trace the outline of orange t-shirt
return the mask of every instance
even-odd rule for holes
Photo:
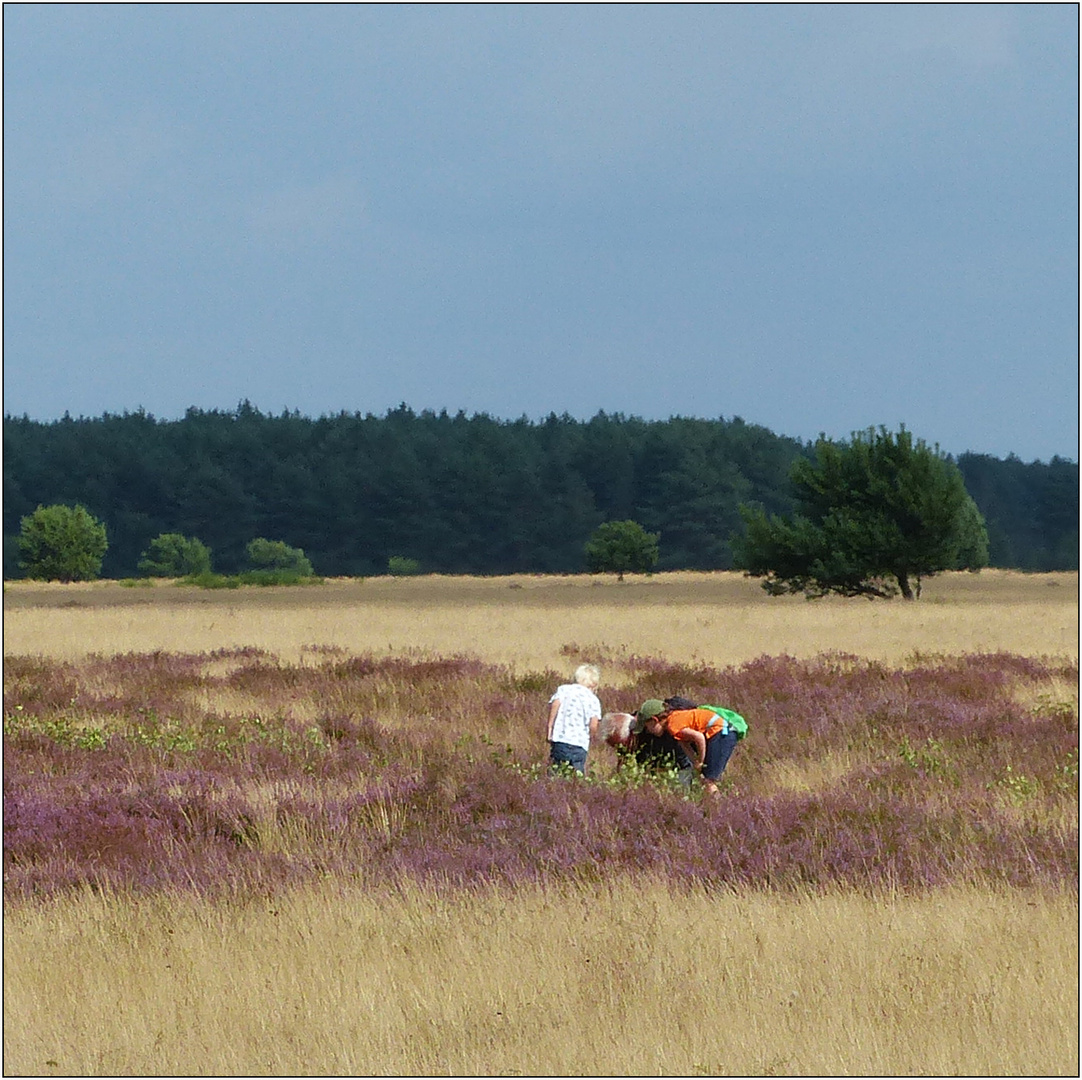
[[[665,727],[671,735],[678,738],[679,732],[687,728],[691,728],[704,734],[707,739],[722,732],[725,727],[725,720],[710,710],[700,708],[691,710],[675,710],[671,712],[664,722]]]

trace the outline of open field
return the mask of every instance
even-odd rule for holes
[[[738,575],[661,575],[641,582],[566,578],[368,580],[305,588],[196,593],[169,586],[5,586],[4,740],[4,1058],[6,1075],[1078,1075],[1078,575],[983,574],[934,578],[917,604],[771,599]],[[750,722],[714,803],[662,775],[622,768],[606,746],[592,753],[588,780],[547,777],[540,724],[550,692],[583,659],[601,660],[605,708],[632,709],[644,698],[678,692],[736,707]]]
[[[226,904],[159,898],[132,904],[86,895],[9,915],[5,928],[5,999],[19,1003],[5,1016],[4,1053],[7,1075],[568,1075],[1077,1076],[1077,904],[1069,894],[1027,895],[958,888],[933,894],[868,897],[850,891],[792,898],[766,894],[675,894],[663,884],[521,889],[454,896],[407,889],[388,895],[332,884]]]
[[[940,575],[925,581],[923,597],[914,603],[827,598],[810,603],[798,597],[770,598],[755,581],[734,573],[671,573],[617,582],[612,576],[518,576],[494,578],[421,577],[330,580],[323,586],[232,590],[196,590],[165,584],[135,589],[108,582],[69,585],[7,582],[4,597],[5,654],[36,654],[70,659],[90,652],[167,651],[199,652],[253,645],[295,662],[306,645],[380,654],[418,649],[444,655],[470,654],[523,671],[566,667],[566,646],[602,657],[633,654],[726,667],[766,654],[803,658],[834,650],[899,664],[916,653],[1005,652],[1028,656],[1078,656],[1078,573],[1028,574],[996,571]]]

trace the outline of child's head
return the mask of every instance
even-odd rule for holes
[[[637,710],[632,728],[632,733],[636,734],[646,731],[650,734],[655,736],[660,735],[663,715],[667,715],[668,710],[664,702],[658,699],[647,699]]]
[[[664,734],[665,730],[665,724],[662,716],[647,718],[644,723],[644,729],[646,733],[656,738]]]
[[[595,689],[599,686],[600,676],[599,670],[595,665],[589,664],[582,664],[575,670],[574,677],[575,682],[591,690]]]

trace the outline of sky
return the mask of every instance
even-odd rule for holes
[[[1078,6],[1074,5],[682,5],[8,4],[3,5],[4,413],[42,420],[144,409],[160,419],[180,418],[188,408],[233,410],[244,399],[266,413],[383,413],[400,405],[509,419],[591,415],[737,417],[804,440],[899,424],[947,452],[1079,460]]]

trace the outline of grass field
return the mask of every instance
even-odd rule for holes
[[[641,581],[564,577],[375,579],[301,588],[198,592],[166,585],[5,585],[5,789],[4,1064],[11,1075],[1078,1075],[1078,574],[987,573],[931,579],[917,603],[774,599],[735,574],[658,575]],[[751,725],[714,804],[666,779],[622,768],[607,747],[593,753],[588,781],[546,777],[541,723],[550,691],[583,659],[600,661],[604,707],[632,710],[643,697],[680,692],[739,708]]]
[[[81,895],[7,916],[5,1058],[7,1075],[812,1075],[1077,1075],[1077,908],[1070,895],[1018,895],[960,888],[931,894],[866,896],[849,891],[802,897],[754,893],[714,895],[618,881],[610,885],[456,895],[409,889],[389,895],[331,884],[227,904],[156,898],[134,903]]]
[[[116,652],[157,650],[195,652],[254,646],[297,661],[306,645],[382,654],[420,649],[443,655],[469,654],[524,671],[565,667],[568,645],[602,658],[634,654],[724,666],[768,655],[807,657],[834,650],[899,664],[916,652],[1004,651],[1029,656],[1078,654],[1078,573],[1030,574],[994,571],[940,575],[925,582],[922,599],[913,603],[826,598],[811,603],[798,597],[770,598],[754,580],[735,573],[668,573],[617,582],[612,576],[517,576],[493,578],[418,577],[331,580],[319,587],[198,591],[169,584],[134,588],[106,582],[70,585],[16,582],[5,585],[5,653],[73,658],[93,651]]]

